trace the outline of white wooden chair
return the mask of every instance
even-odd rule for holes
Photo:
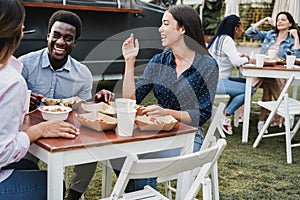
[[[216,138],[220,137],[224,138],[226,137],[221,128],[220,125],[219,121],[223,114],[224,108],[225,108],[225,104],[221,102],[218,106],[213,112],[213,116],[207,131],[202,145],[200,151],[204,150],[212,146],[216,143]],[[215,200],[219,200],[218,175],[218,168],[217,161],[212,168],[211,172],[212,186],[212,191],[213,199]],[[169,199],[172,199],[172,192],[176,194],[176,188],[172,187],[171,182],[172,181],[166,180],[165,184],[165,188],[167,195]],[[194,177],[197,173],[197,170],[194,170]]]
[[[191,154],[180,156],[166,158],[150,159],[138,159],[138,156],[132,154],[127,157],[112,193],[110,199],[153,199],[152,196],[158,195],[156,191],[154,193],[150,190],[146,188],[137,192],[131,193],[123,194],[129,180],[132,179],[145,178],[158,177],[156,181],[164,180],[168,177],[177,177],[177,175],[201,167],[201,170],[199,171],[190,188],[183,198],[178,196],[177,199],[193,200],[203,185],[203,199],[212,199],[211,182],[209,175],[212,167],[218,160],[226,145],[226,139],[219,139],[216,144],[202,151],[196,152]],[[137,195],[132,198],[133,193]],[[165,198],[157,198],[161,200]]]
[[[203,143],[201,147],[200,152],[203,151],[216,144],[216,137],[219,137],[219,134],[223,133],[222,129],[219,129],[219,120],[222,115],[223,115],[223,111],[225,107],[225,103],[220,103],[217,108],[213,115],[211,122],[204,139]],[[211,169],[212,189],[212,193],[213,199],[219,200],[218,177],[218,171],[217,162],[215,162]],[[176,194],[176,188],[171,187],[171,181],[169,180],[177,179],[178,175],[176,175],[172,177],[167,177],[166,176],[164,180],[161,176],[158,180],[161,182],[165,182],[165,187],[167,195],[169,199],[172,199],[172,192]],[[193,170],[193,176],[196,177],[200,170],[200,166],[195,170]]]
[[[267,101],[265,102],[259,101],[258,104],[263,107],[271,111],[262,129],[254,142],[253,147],[256,148],[261,140],[263,138],[267,137],[271,137],[285,135],[286,139],[286,145],[287,163],[292,163],[292,147],[300,146],[300,143],[292,144],[292,140],[298,130],[300,126],[300,118],[298,121],[294,127],[293,127],[294,115],[300,115],[300,101],[293,98],[288,98],[288,89],[292,84],[295,78],[293,75],[288,80],[279,97],[276,101]],[[273,133],[265,134],[265,132],[271,122],[276,113],[277,114],[285,118],[285,132]],[[292,127],[294,128],[291,130]]]

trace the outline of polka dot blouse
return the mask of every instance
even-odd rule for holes
[[[211,116],[211,112],[216,89],[218,81],[218,66],[214,59],[208,55],[203,55],[196,53],[195,57],[191,66],[178,77],[175,69],[176,65],[174,56],[172,52],[168,51],[155,55],[149,62],[143,73],[139,78],[136,84],[136,99],[138,104],[144,99],[151,90],[153,90],[154,95],[161,107],[176,110],[187,111],[191,117],[193,126],[202,126]]]

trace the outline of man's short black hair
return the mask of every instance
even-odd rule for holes
[[[76,29],[76,34],[75,38],[76,40],[80,37],[81,33],[82,26],[82,22],[79,16],[71,11],[59,10],[52,14],[52,15],[49,20],[48,25],[48,32],[49,34],[53,25],[56,21],[63,22],[71,25],[75,27]]]

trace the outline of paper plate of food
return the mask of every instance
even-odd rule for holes
[[[56,99],[44,97],[40,100],[47,106],[59,105],[61,101],[61,99]]]
[[[266,59],[264,62],[264,66],[275,66],[277,62],[277,60],[275,59]]]
[[[58,105],[61,105],[73,108],[75,107],[75,105],[82,101],[78,96],[74,96],[76,97],[72,97],[63,99],[57,99],[44,97],[40,100],[47,106]]]
[[[282,59],[283,58],[278,58],[276,61],[277,64],[282,65],[286,64],[286,60]]]
[[[143,115],[141,116],[137,116],[135,120],[135,122],[138,128],[143,131],[169,131],[173,129],[177,123],[178,122],[175,118],[170,115],[162,116],[153,116],[147,115],[149,116]]]
[[[116,128],[117,124],[117,119],[113,117],[109,116],[99,112],[95,113],[91,113],[79,114],[75,114],[76,119],[79,121],[82,126],[90,128],[97,131],[101,131],[112,130]]]
[[[115,107],[113,102],[110,103],[112,104],[108,104],[103,102],[97,103],[92,103],[86,102],[81,104],[82,109],[86,111],[87,112],[100,112],[109,115],[115,115],[116,113]]]

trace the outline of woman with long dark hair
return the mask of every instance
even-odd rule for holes
[[[262,41],[262,45],[260,53],[265,54],[271,49],[276,50],[276,57],[282,59],[286,59],[286,54],[295,54],[297,58],[300,58],[299,40],[300,36],[300,31],[295,22],[292,15],[287,12],[279,12],[276,17],[275,27],[274,30],[266,31],[260,31],[259,28],[261,25],[266,24],[274,25],[271,17],[266,17],[256,23],[251,25],[246,31],[246,35],[253,39]],[[273,96],[275,100],[278,98],[286,82],[286,79],[274,79],[270,78],[266,79],[262,78],[256,78],[253,84],[255,88],[263,87],[263,94],[262,101],[271,101]],[[261,108],[261,112],[259,117],[259,121],[257,127],[259,133],[262,128],[266,119],[268,110]],[[271,124],[273,126],[281,125],[283,118],[277,115]]]
[[[171,115],[179,121],[189,124],[198,128],[194,142],[194,151],[199,151],[203,140],[202,133],[202,125],[210,118],[218,79],[218,70],[217,63],[207,52],[204,41],[204,37],[200,18],[196,11],[189,6],[183,5],[176,5],[169,8],[164,14],[162,18],[162,24],[159,29],[162,46],[168,49],[161,53],[154,56],[149,62],[144,72],[135,83],[134,74],[135,61],[139,51],[139,41],[135,39],[133,34],[123,43],[122,52],[125,59],[125,70],[123,86],[123,97],[128,98],[135,99],[138,105],[152,90],[159,105],[153,105],[146,107],[143,111],[144,114],[155,115]],[[149,184],[156,189],[155,181],[150,182],[148,178],[147,180],[132,180],[127,188],[126,192],[143,188],[145,184]],[[179,149],[141,155],[145,158],[166,157],[179,155]]]
[[[241,54],[237,51],[236,44],[234,40],[238,38],[242,35],[243,31],[243,25],[241,20],[238,16],[234,15],[229,15],[222,20],[215,35],[208,45],[209,51],[211,54],[217,61],[219,65],[219,80],[217,89],[216,93],[227,94],[231,97],[230,98],[225,108],[224,112],[224,116],[221,121],[222,125],[222,130],[229,135],[233,135],[231,124],[231,116],[240,106],[244,104],[245,92],[245,79],[238,77],[232,77],[232,71],[235,67],[239,67],[244,64],[250,61],[250,58],[246,55]]]

